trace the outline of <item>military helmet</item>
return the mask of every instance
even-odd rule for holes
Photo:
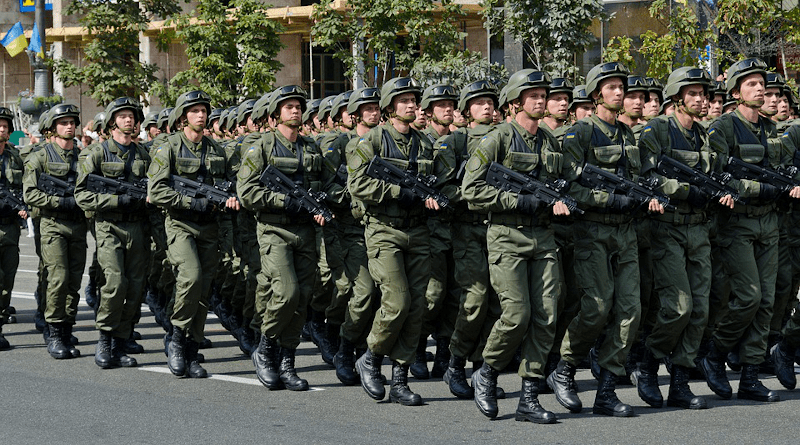
[[[349,90],[344,92],[337,95],[332,104],[331,111],[330,110],[331,116],[335,118],[344,110],[346,111],[347,105],[348,107],[350,97],[352,96],[353,90]]]
[[[659,114],[665,114],[667,108],[673,104],[671,97],[666,97],[664,101],[662,102],[660,107]]]
[[[335,95],[331,96],[328,96],[322,99],[320,105],[318,113],[319,119],[320,121],[325,122],[326,120],[326,116],[330,113],[333,102],[337,96]]]
[[[238,106],[234,106],[229,108],[231,109],[228,114],[228,118],[226,122],[226,128],[228,131],[232,131],[236,129],[238,120]]]
[[[0,119],[4,119],[8,121],[8,132],[9,134],[13,133],[14,129],[14,113],[8,108],[4,107],[0,107]]]
[[[764,61],[758,58],[750,58],[735,63],[730,67],[728,69],[726,73],[727,77],[726,84],[726,92],[731,93],[739,87],[739,81],[746,76],[753,74],[759,74],[763,76],[766,84],[767,73],[766,70],[768,66]]]
[[[640,92],[649,93],[649,84],[645,77],[636,75],[628,75],[626,82],[626,92]]]
[[[510,103],[519,98],[523,90],[534,88],[544,88],[549,95],[552,78],[546,73],[541,71],[537,71],[533,69],[523,69],[516,72],[510,77],[506,87],[506,101]]]
[[[157,126],[161,129],[169,132],[173,129],[168,125],[170,115],[173,109],[174,108],[165,108],[159,112],[157,122]]]
[[[380,90],[373,87],[364,87],[355,90],[350,96],[347,106],[347,110],[350,115],[356,113],[361,105],[371,103],[380,104]]]
[[[127,109],[133,111],[135,123],[140,123],[144,119],[140,119],[141,107],[140,103],[136,99],[129,97],[120,97],[109,103],[105,109],[105,115],[103,123],[103,128],[108,130],[113,122],[115,112]]]
[[[380,98],[379,105],[382,111],[392,104],[394,98],[400,94],[409,93],[413,93],[418,103],[421,101],[421,89],[417,81],[410,77],[397,77],[389,80],[382,86],[380,93]]]
[[[105,123],[104,125],[106,115],[105,111],[100,111],[95,115],[91,125],[90,130],[96,132],[101,133],[106,130]]]
[[[80,113],[78,107],[72,104],[62,104],[64,103],[53,106],[49,111],[45,119],[40,121],[40,127],[42,131],[54,130],[56,122],[60,119],[66,117],[74,117],[76,127],[80,125]]]
[[[506,85],[502,87],[499,93],[498,100],[498,108],[502,108],[506,106],[508,103],[507,97],[508,91],[507,85]]]
[[[664,87],[662,83],[658,79],[650,77],[645,77],[648,84],[648,93],[654,93],[658,96],[659,102],[663,101],[663,91]],[[648,99],[649,102],[649,96]]]
[[[303,114],[302,119],[304,123],[312,119],[314,114],[318,113],[319,109],[322,99],[315,99],[307,101],[306,111]]]
[[[487,79],[483,79],[465,85],[461,90],[458,103],[458,109],[463,114],[468,111],[468,102],[474,98],[483,97],[487,97],[491,98],[496,109],[499,105],[499,99],[497,90],[494,84]]]
[[[736,105],[738,102],[732,95],[731,93],[727,93],[725,99],[723,103],[723,109],[731,105]]]
[[[596,65],[586,74],[586,91],[590,97],[598,89],[600,84],[603,80],[616,77],[622,79],[623,85],[627,86],[627,77],[630,72],[621,62],[608,62]]]
[[[780,90],[779,94],[784,94],[786,88],[786,84],[785,80],[782,75],[778,74],[779,73],[768,72],[766,78],[765,88],[777,88]]]
[[[566,78],[562,77],[552,78],[551,82],[548,95],[559,93],[566,93],[571,100],[573,92],[574,86],[570,80]]]
[[[224,110],[225,109],[219,108],[214,108],[209,115],[208,120],[207,127],[210,128],[213,126],[213,122],[220,119],[221,115]]]
[[[708,88],[712,81],[708,72],[702,68],[688,66],[675,69],[669,76],[663,93],[665,97],[670,98],[679,94],[682,87],[690,85],[700,85],[704,88],[704,93],[708,94]]]
[[[576,105],[584,103],[592,104],[592,99],[588,96],[585,85],[577,85],[573,90],[572,96],[572,100],[569,106],[570,110]]]
[[[199,90],[194,90],[180,95],[176,101],[174,112],[176,116],[176,121],[185,114],[188,109],[195,105],[204,105],[207,111],[207,115],[211,115],[211,104],[210,106],[211,99],[209,95],[203,91]]]
[[[303,113],[307,108],[306,104],[308,95],[304,89],[297,85],[287,85],[274,90],[267,109],[267,114],[272,115],[277,111],[281,103],[289,99],[297,99],[300,103]]]
[[[426,88],[423,92],[420,104],[420,109],[426,110],[431,106],[432,102],[443,100],[452,100],[455,106],[459,99],[457,92],[453,86],[446,84],[435,84]]]
[[[251,115],[252,120],[256,122],[260,121],[267,117],[267,111],[272,95],[272,90],[262,95],[254,104],[252,108]]]
[[[726,89],[725,82],[723,81],[715,80],[710,84],[713,88],[713,94],[716,95],[721,95],[724,97],[726,94]]]
[[[146,131],[147,130],[149,126],[157,126],[158,116],[158,112],[152,112],[147,115],[142,124],[142,129],[143,127]]]
[[[178,108],[171,108],[170,111],[169,115],[167,119],[167,125],[170,130],[171,130],[178,127],[176,125],[180,116],[176,113],[177,109]]]
[[[237,122],[240,126],[246,124],[246,119],[247,115],[252,113],[254,109],[254,106],[257,101],[256,99],[249,99],[244,101],[238,106],[237,111]]]

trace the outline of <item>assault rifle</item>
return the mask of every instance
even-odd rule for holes
[[[37,188],[45,193],[49,195],[61,197],[74,196],[74,184],[54,177],[46,173],[40,173],[37,184]]]
[[[781,192],[787,192],[799,184],[794,181],[794,176],[797,172],[797,168],[793,166],[788,168],[783,168],[775,170],[761,167],[757,165],[749,163],[735,157],[729,157],[727,169],[734,178],[752,180],[769,184],[781,190]]]
[[[367,169],[366,173],[369,177],[377,179],[409,189],[417,196],[423,200],[429,198],[433,198],[442,209],[449,205],[449,198],[445,195],[433,187],[437,179],[434,175],[428,175],[428,176],[414,172],[404,171],[380,157],[376,155],[371,161]]]
[[[114,179],[94,174],[89,174],[87,178],[87,188],[90,192],[115,195],[127,195],[136,200],[145,200],[147,196],[147,179],[144,178],[134,183]]]
[[[191,180],[187,178],[173,175],[171,182],[172,188],[182,195],[194,198],[206,198],[209,202],[223,209],[228,199],[236,195],[231,191],[232,187],[230,181],[220,181],[213,185],[206,184]]]
[[[714,198],[720,198],[726,195],[730,195],[736,203],[744,204],[738,192],[733,188],[727,185],[733,177],[730,173],[720,173],[712,172],[707,174],[698,169],[691,167],[672,158],[667,156],[662,156],[658,164],[657,169],[658,173],[666,177],[691,184],[697,187],[702,191]]]
[[[0,187],[0,208],[5,207],[9,207],[15,210],[22,211],[29,211],[26,205],[24,202],[17,194],[14,190],[1,186]]]
[[[618,175],[601,169],[587,162],[581,175],[581,181],[582,185],[594,189],[604,190],[610,193],[619,191],[631,198],[641,205],[655,199],[667,210],[672,211],[676,210],[674,205],[669,204],[669,198],[655,191],[656,183],[655,178],[648,180],[640,177],[637,183]]]
[[[523,174],[510,169],[496,162],[491,162],[486,178],[487,183],[501,190],[517,193],[530,194],[534,195],[538,199],[545,202],[549,205],[553,205],[556,201],[562,201],[568,208],[571,213],[583,214],[585,212],[578,208],[578,204],[574,198],[564,192],[568,184],[565,180],[560,179],[547,183],[538,180],[529,175]]]
[[[300,202],[301,207],[313,215],[321,215],[324,219],[326,223],[332,223],[334,216],[332,212],[324,202],[327,195],[323,192],[314,192],[303,188],[288,177],[274,166],[270,164],[265,169],[260,178],[260,182],[273,191],[294,197]]]

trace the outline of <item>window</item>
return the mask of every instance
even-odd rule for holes
[[[345,76],[346,69],[340,60],[334,58],[331,52],[326,51],[319,47],[313,47],[313,76],[314,82],[312,87],[310,81],[311,80],[309,63],[309,45],[307,41],[303,43],[302,75],[304,87],[308,89],[310,94],[316,99],[340,93],[351,88],[351,80]]]

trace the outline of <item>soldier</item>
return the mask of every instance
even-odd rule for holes
[[[215,207],[207,198],[190,198],[179,193],[171,186],[172,176],[181,176],[201,183],[210,184],[227,178],[226,160],[224,151],[212,140],[202,135],[210,112],[210,97],[202,91],[190,91],[179,96],[173,113],[177,118],[178,132],[169,135],[164,143],[157,147],[148,174],[148,189],[150,202],[164,209],[167,214],[165,222],[168,260],[175,271],[174,307],[170,320],[172,332],[168,346],[168,365],[172,373],[177,376],[187,375],[193,378],[203,378],[208,375],[196,359],[200,344],[204,341],[204,329],[208,306],[208,299],[213,274],[219,262],[218,245],[219,224],[214,213]],[[224,205],[238,211],[238,201],[232,197]]]
[[[3,195],[0,199],[0,261],[4,265],[0,269],[0,350],[10,349],[10,345],[2,333],[2,325],[13,316],[14,311],[10,305],[12,292],[17,269],[19,264],[19,256],[20,218],[27,219],[27,214],[26,210],[11,205],[12,198],[22,202],[22,188],[23,162],[16,147],[8,142],[9,135],[14,131],[13,123],[14,115],[10,109],[0,106],[0,189]]]
[[[764,361],[767,339],[774,301],[778,255],[778,218],[774,203],[780,194],[779,189],[765,182],[733,179],[730,184],[749,202],[719,215],[717,242],[720,246],[720,260],[729,279],[731,296],[725,317],[719,320],[712,335],[708,353],[700,364],[710,388],[720,397],[728,399],[733,395],[725,370],[725,356],[737,346],[742,368],[738,394],[740,399],[774,402],[780,399],[777,393],[766,388],[758,378],[759,365]],[[771,148],[767,140],[775,135],[775,124],[757,113],[763,104],[766,78],[766,64],[759,59],[751,58],[736,63],[727,70],[726,89],[738,103],[735,112],[720,116],[709,129],[710,144],[718,158],[718,166],[727,165],[729,157],[768,168],[781,165],[780,150]],[[794,198],[800,197],[800,187],[795,187],[789,195]]]
[[[568,79],[559,77],[560,78],[553,78],[550,86],[545,115],[542,121],[550,131],[556,139],[562,139],[568,127],[566,123],[569,118],[569,108],[572,97],[574,86]]]
[[[314,224],[324,225],[325,220],[319,215],[312,215],[303,209],[296,197],[273,191],[260,182],[260,176],[267,166],[272,165],[305,189],[320,190],[322,182],[322,155],[313,140],[299,135],[307,99],[305,91],[295,84],[275,89],[266,112],[276,120],[275,132],[250,135],[243,144],[244,153],[236,188],[246,209],[256,212],[262,267],[258,278],[257,305],[264,308],[260,342],[252,357],[259,380],[270,390],[286,388],[295,391],[306,391],[309,383],[297,375],[294,365],[296,349],[300,340],[300,333],[306,318],[306,310],[311,294],[311,287],[303,284],[313,281],[317,263]]]
[[[218,142],[221,140],[222,134],[220,130],[219,125],[220,120],[223,110],[222,108],[214,108],[209,116],[209,121],[204,132],[204,135],[212,138]]]
[[[712,81],[712,82],[709,88],[709,101],[708,114],[705,122],[708,122],[708,125],[722,114],[724,100],[726,95],[725,84],[721,81]]]
[[[521,361],[518,372],[523,381],[515,420],[539,423],[556,423],[556,416],[542,407],[538,400],[539,384],[555,332],[557,298],[560,294],[561,280],[553,231],[549,226],[549,215],[570,215],[562,201],[557,201],[552,208],[532,194],[519,194],[501,190],[486,183],[487,172],[492,161],[546,182],[559,176],[563,159],[558,142],[548,131],[538,128],[545,114],[550,78],[543,72],[526,69],[512,75],[506,87],[510,113],[514,116],[513,122],[503,124],[483,138],[467,163],[462,192],[471,209],[488,214],[489,226],[487,230],[489,273],[492,287],[498,295],[502,312],[492,329],[483,352],[484,364],[472,376],[475,402],[482,413],[491,419],[497,416],[496,386],[498,372],[511,362],[518,346],[522,345]]]
[[[588,94],[587,94],[585,85],[578,85],[573,89],[572,100],[570,104],[570,112],[572,116],[573,123],[592,115],[595,111],[595,106]],[[558,141],[563,144],[563,135]]]
[[[142,124],[142,128],[144,128],[148,141],[152,141],[161,131],[158,127],[157,123],[158,119],[158,112],[153,112],[148,114],[145,120]],[[145,148],[150,148],[151,143],[145,142]]]
[[[385,354],[393,360],[393,381],[390,392],[390,400],[405,405],[422,405],[422,398],[411,391],[407,382],[409,364],[413,363],[425,308],[425,294],[430,274],[430,255],[429,234],[423,209],[439,210],[439,204],[432,198],[425,199],[424,206],[411,190],[367,175],[367,168],[373,157],[378,156],[404,170],[426,175],[433,173],[433,151],[429,140],[411,127],[422,92],[415,80],[407,77],[389,79],[382,87],[380,105],[387,118],[387,123],[369,131],[347,155],[348,169],[348,188],[353,198],[362,201],[365,206],[365,234],[370,272],[381,290],[381,305],[377,312],[367,341],[369,350],[356,361],[356,369],[360,376],[362,386],[370,397],[380,401],[386,396],[379,369]]]
[[[618,117],[619,121],[630,127],[633,132],[636,139],[638,140],[640,133],[643,128],[643,123],[642,125],[644,107],[648,100],[649,88],[647,81],[643,77],[634,75],[629,75],[627,79],[627,87],[623,104],[623,108]]]
[[[661,215],[655,215],[651,221],[651,232],[659,235],[651,238],[656,289],[660,304],[652,331],[647,337],[646,345],[636,380],[640,397],[651,406],[661,407],[663,399],[659,390],[657,373],[660,361],[668,359],[672,366],[667,405],[690,409],[703,409],[707,407],[705,399],[694,395],[688,385],[690,370],[694,365],[708,317],[711,268],[711,247],[709,241],[710,215],[715,209],[709,208],[710,195],[696,186],[659,175],[656,170],[660,157],[665,156],[707,173],[711,171],[713,158],[705,129],[693,119],[701,113],[702,103],[712,79],[704,69],[693,67],[682,67],[672,72],[663,93],[677,104],[676,112],[671,116],[664,116],[651,120],[645,128],[639,143],[642,159],[642,174],[657,178],[660,189],[678,209]],[[729,193],[718,200],[721,205],[733,208],[733,199]]]
[[[663,86],[659,80],[647,76],[646,80],[648,87],[648,91],[642,117],[644,120],[648,121],[658,116],[659,114],[661,103],[663,100]]]
[[[303,135],[313,138],[319,134],[319,122],[317,118],[320,105],[322,101],[321,99],[308,100],[306,110],[303,115]]]
[[[48,141],[41,149],[31,154],[25,162],[24,189],[25,203],[40,208],[41,256],[47,278],[45,320],[49,326],[48,351],[53,358],[66,359],[80,356],[80,351],[73,345],[72,330],[75,320],[79,298],[78,294],[85,264],[87,247],[86,240],[87,223],[84,214],[76,205],[73,189],[78,173],[78,155],[74,142],[75,131],[79,122],[79,109],[72,104],[61,104],[51,108],[41,126],[42,130],[47,133]],[[43,173],[66,183],[66,187],[60,187],[53,181],[41,179]]]
[[[120,97],[106,106],[104,127],[110,132],[111,139],[92,146],[82,160],[75,194],[77,203],[83,210],[94,214],[94,233],[97,240],[97,259],[104,278],[100,293],[96,318],[96,326],[100,333],[95,355],[95,364],[104,369],[120,366],[131,367],[138,365],[136,360],[126,354],[124,344],[132,334],[136,313],[140,306],[143,293],[148,255],[146,240],[147,233],[146,224],[147,215],[144,211],[145,200],[128,194],[102,193],[88,185],[90,174],[133,184],[141,182],[145,177],[150,160],[147,150],[132,140],[140,106],[136,100],[128,97]]]
[[[639,204],[626,195],[591,189],[573,181],[569,191],[587,211],[573,223],[576,285],[579,289],[581,310],[570,323],[561,345],[561,358],[555,371],[548,376],[547,383],[554,391],[558,402],[572,412],[580,412],[582,407],[574,382],[575,367],[605,330],[606,337],[597,350],[600,378],[593,410],[595,414],[623,417],[634,416],[633,408],[619,401],[615,392],[616,378],[626,374],[624,364],[638,328],[640,312],[639,272],[637,242],[632,212]],[[616,116],[623,106],[628,70],[617,61],[596,65],[588,72],[586,89],[597,107],[596,114],[577,122],[567,133],[564,140],[563,177],[576,182],[587,163],[630,179],[639,175],[640,160],[633,133],[627,125],[617,121]],[[647,205],[649,211],[663,212],[663,208],[654,198]]]

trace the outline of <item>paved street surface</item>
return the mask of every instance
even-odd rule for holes
[[[323,363],[312,342],[303,342],[298,350],[297,363],[299,374],[310,382],[312,392],[269,391],[257,381],[251,360],[240,352],[234,340],[210,313],[206,331],[214,346],[203,351],[211,378],[203,380],[179,379],[168,372],[163,351],[163,330],[156,325],[146,305],[138,328],[146,352],[137,356],[139,368],[102,370],[93,363],[96,338],[92,312],[82,301],[74,334],[79,338],[82,358],[58,361],[49,357],[41,335],[33,328],[35,274],[37,262],[31,238],[23,231],[20,268],[11,305],[16,306],[18,323],[4,326],[4,332],[14,349],[0,352],[0,430],[0,443],[15,444],[62,443],[66,444],[275,443],[331,443],[342,444],[385,443],[436,444],[457,443],[628,443],[633,444],[678,443],[736,444],[741,443],[797,443],[796,425],[800,404],[800,392],[784,391],[775,378],[762,376],[767,387],[781,390],[781,403],[765,404],[736,400],[724,401],[713,395],[704,382],[692,382],[694,392],[707,396],[711,409],[703,411],[646,408],[633,387],[622,387],[617,393],[624,402],[633,404],[639,417],[619,419],[591,415],[595,384],[588,370],[579,370],[577,377],[585,410],[580,414],[570,414],[549,395],[540,396],[541,403],[560,417],[559,425],[538,425],[513,421],[521,380],[514,374],[502,374],[499,382],[510,396],[500,402],[500,417],[492,422],[481,415],[471,400],[456,400],[441,381],[409,379],[411,388],[422,395],[427,405],[407,408],[387,401],[375,402],[359,387],[342,387],[331,368]],[[661,375],[661,389],[666,399],[669,376]],[[728,373],[736,393],[739,373]],[[383,373],[390,376],[390,366],[385,361]]]

